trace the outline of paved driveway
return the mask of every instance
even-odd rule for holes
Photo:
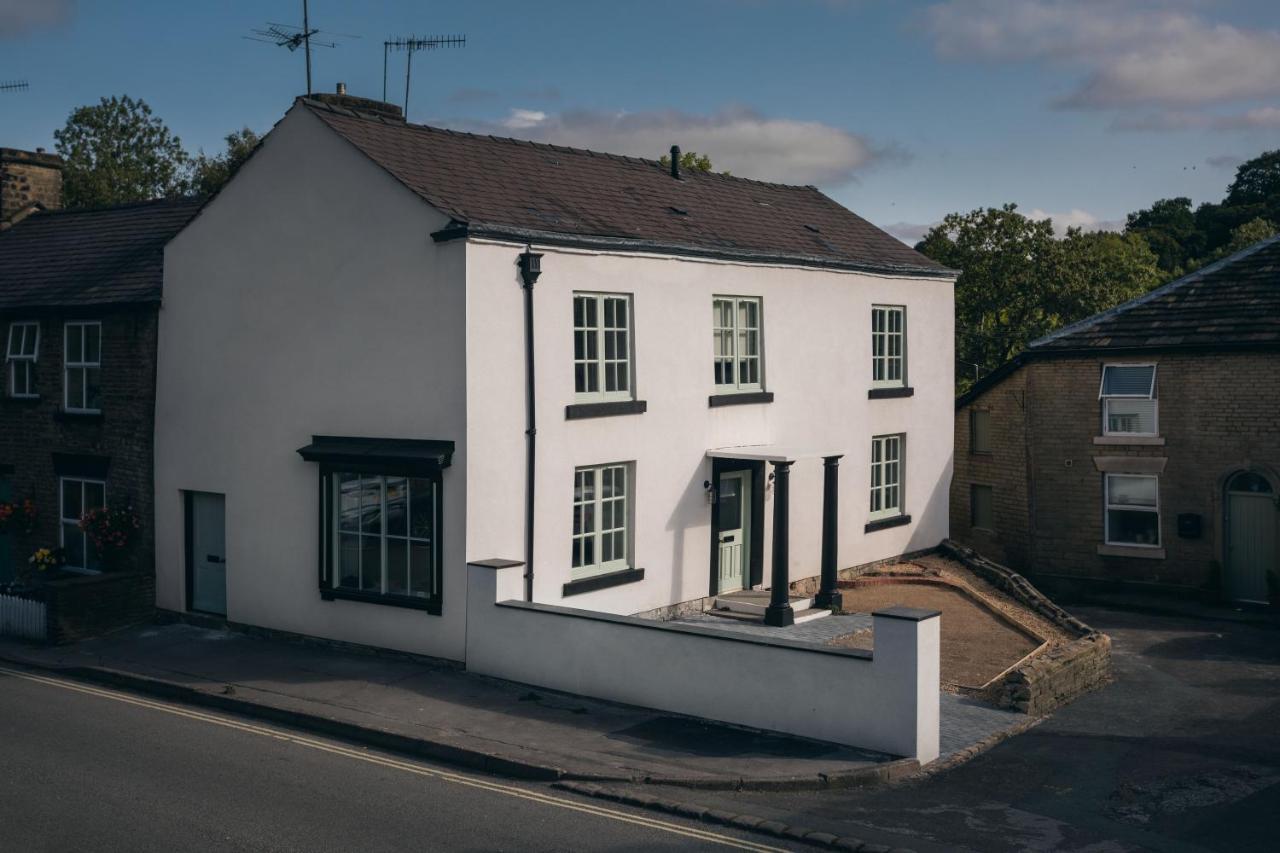
[[[1079,609],[1078,616],[1113,637],[1117,682],[1072,704],[1037,727],[1002,744],[964,766],[925,781],[888,790],[789,794],[734,794],[718,798],[728,807],[835,833],[925,850],[1024,851],[1243,851],[1280,849],[1280,631],[1269,627],[1134,614],[1102,609]]]

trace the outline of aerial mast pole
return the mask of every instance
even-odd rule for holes
[[[303,36],[305,53],[306,77],[306,90],[309,97],[312,93],[311,63],[310,42],[310,36],[308,0],[303,0],[303,11],[304,15]]]

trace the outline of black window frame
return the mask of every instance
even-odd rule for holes
[[[443,556],[444,552],[443,517],[444,487],[442,470],[413,470],[413,465],[342,463],[320,463],[318,484],[320,497],[319,510],[319,590],[322,601],[346,600],[422,610],[432,615],[441,615],[444,592]],[[424,597],[346,589],[334,585],[334,525],[336,521],[333,478],[336,474],[353,474],[410,478],[433,480],[435,488],[433,552],[436,595]]]

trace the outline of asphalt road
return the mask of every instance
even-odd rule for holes
[[[0,851],[366,851],[767,850],[794,849],[776,840],[563,794],[544,786],[519,784],[401,758],[323,738],[5,666],[0,668]]]
[[[1280,630],[1270,627],[1078,608],[1081,619],[1112,636],[1116,682],[1067,706],[1033,729],[999,745],[965,765],[918,783],[880,790],[783,794],[683,795],[702,804],[922,851],[953,850],[1007,853],[1026,851],[1231,851],[1280,851]]]

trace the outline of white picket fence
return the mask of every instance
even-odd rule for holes
[[[9,636],[42,641],[46,639],[46,606],[44,602],[30,600],[8,595],[0,595],[0,636]]]

